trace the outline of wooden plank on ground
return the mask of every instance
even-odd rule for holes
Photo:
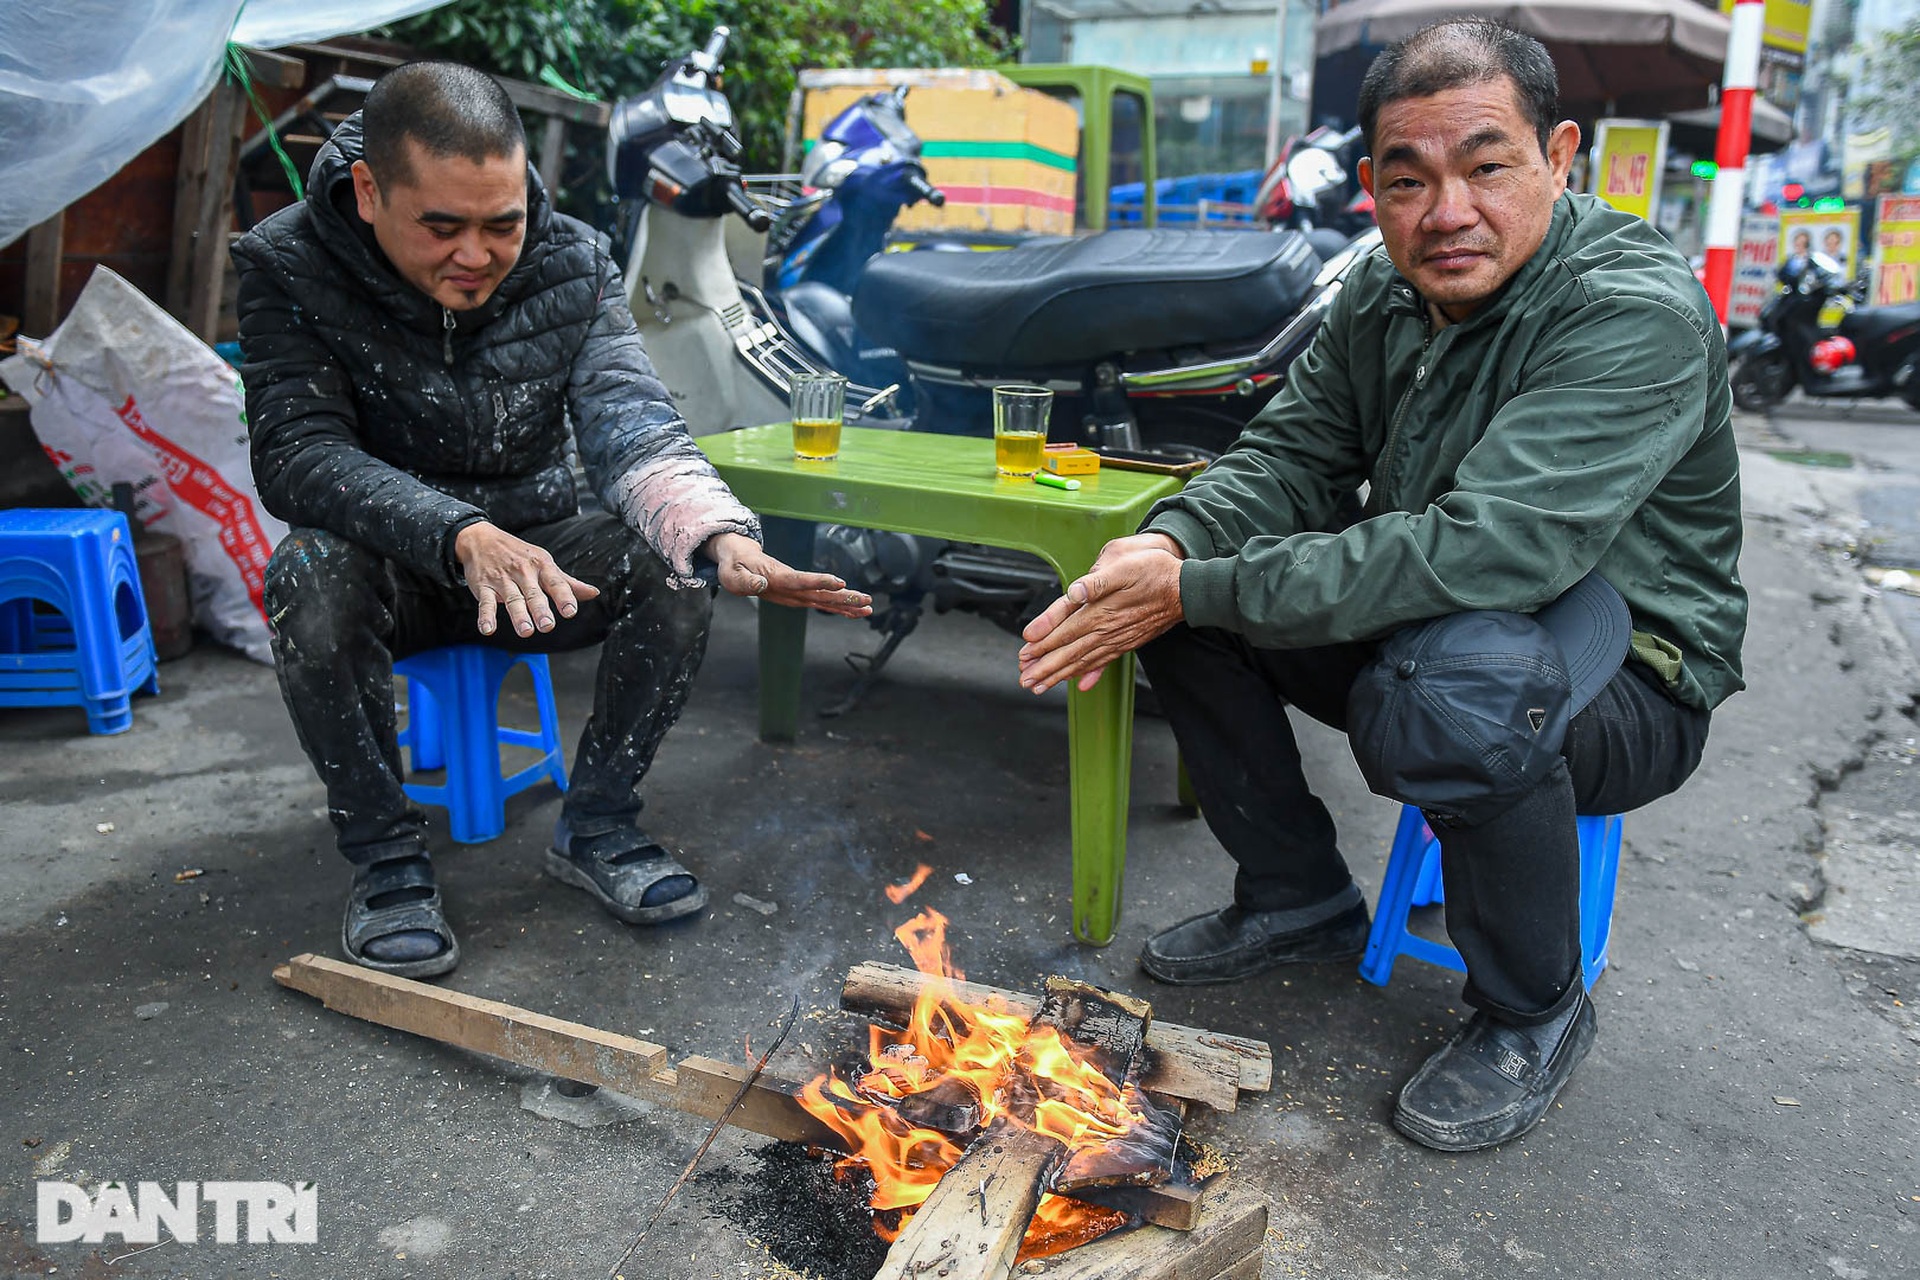
[[[1240,1275],[1256,1276],[1268,1217],[1266,1202],[1252,1186],[1233,1183],[1229,1177],[1210,1195],[1191,1232],[1169,1231],[1150,1226],[1107,1236],[1060,1255],[1022,1266],[1022,1272],[1046,1280],[1239,1280]],[[1255,1261],[1252,1271],[1242,1271],[1250,1255]]]
[[[1272,1086],[1271,1049],[1265,1042],[1156,1021],[1148,1030],[1145,1044],[1151,1055],[1141,1082],[1145,1089],[1171,1097],[1200,1102],[1221,1111],[1235,1110],[1239,1091],[1264,1091]],[[849,972],[841,996],[842,1009],[903,1024],[927,978],[921,973],[895,965],[869,962],[855,965]],[[1041,1007],[1039,996],[964,981],[954,984],[960,998],[1031,1016]]]
[[[1010,1274],[1021,1242],[1037,1208],[1047,1178],[1064,1157],[1066,1149],[1061,1141],[1000,1119],[994,1122],[944,1175],[891,1248],[875,1280],[920,1280],[929,1275],[951,1280],[1004,1280]]]
[[[278,983],[320,998],[329,1009],[555,1075],[642,1097],[656,1096],[663,1089],[654,1078],[667,1064],[667,1051],[657,1044],[567,1021],[318,956],[301,954],[273,972]]]
[[[728,1119],[733,1126],[781,1140],[839,1151],[844,1142],[832,1129],[804,1109],[797,1100],[801,1085],[763,1073]],[[694,1055],[658,1077],[671,1092],[670,1106],[709,1119],[718,1119],[750,1074],[750,1067]]]
[[[1264,1255],[1262,1249],[1255,1249],[1238,1262],[1218,1273],[1211,1280],[1260,1280],[1263,1268]]]
[[[28,234],[24,305],[21,320],[24,334],[38,338],[45,338],[58,323],[61,272],[64,256],[64,233],[65,211],[61,210],[32,228]]]

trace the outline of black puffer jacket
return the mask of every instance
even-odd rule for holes
[[[315,160],[306,201],[267,219],[233,246],[253,470],[264,506],[291,525],[324,529],[349,538],[418,573],[452,583],[458,574],[451,544],[456,531],[483,518],[511,531],[576,514],[578,502],[567,452],[569,424],[594,490],[679,573],[692,574],[694,552],[716,532],[758,533],[755,517],[733,497],[692,440],[642,349],[615,266],[594,230],[553,210],[531,165],[525,243],[516,265],[482,307],[465,313],[447,310],[395,274],[354,208],[350,168],[362,151],[357,114],[343,123]]]

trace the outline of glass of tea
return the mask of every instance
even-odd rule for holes
[[[1001,385],[993,389],[993,407],[996,469],[999,476],[1015,478],[1032,478],[1041,468],[1054,392],[1046,388],[1027,385]]]
[[[843,424],[846,377],[834,373],[794,375],[790,384],[790,404],[795,458],[804,461],[826,461],[835,459],[839,451]]]

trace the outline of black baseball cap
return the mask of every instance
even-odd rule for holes
[[[1619,668],[1630,646],[1631,617],[1617,590],[1592,572],[1532,616],[1502,611],[1464,612],[1409,626],[1391,635],[1354,684],[1349,700],[1349,734],[1357,762],[1373,791],[1470,825],[1498,814],[1541,781],[1559,757],[1568,722],[1594,698]]]

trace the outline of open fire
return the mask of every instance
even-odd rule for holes
[[[844,1138],[850,1154],[835,1166],[845,1176],[865,1171],[876,1183],[870,1202],[878,1235],[892,1242],[947,1172],[985,1131],[1021,1128],[1057,1140],[1066,1150],[1048,1185],[1060,1188],[1152,1182],[1166,1177],[1178,1135],[1179,1115],[1155,1103],[1137,1086],[1141,1041],[1150,1011],[1125,997],[1080,988],[1093,998],[1051,996],[1039,1014],[961,998],[945,935],[947,919],[928,908],[894,932],[927,979],[904,1031],[872,1026],[866,1062],[820,1075],[800,1090],[800,1105]],[[1020,1246],[1021,1260],[1062,1252],[1125,1225],[1128,1214],[1046,1193]]]

